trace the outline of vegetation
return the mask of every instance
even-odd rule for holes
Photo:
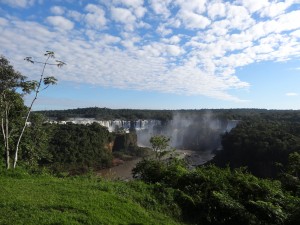
[[[247,167],[248,170],[255,175],[262,177],[267,177],[276,178],[279,174],[283,172],[288,163],[289,155],[294,152],[300,153],[300,123],[281,121],[276,121],[252,119],[253,120],[242,121],[229,133],[227,133],[223,136],[222,141],[223,150],[219,151],[213,162],[219,166],[225,167],[228,165],[232,168]]]
[[[103,108],[92,107],[88,108],[84,108],[61,110],[37,111],[47,117],[52,117],[57,118],[60,120],[66,120],[69,118],[83,117],[88,118],[95,118],[99,120],[109,120],[120,119],[132,121],[140,119],[156,119],[164,121],[170,120],[172,118],[172,114],[170,110],[144,110],[122,109],[115,109]]]
[[[289,122],[295,122],[300,121],[300,110],[277,110],[255,109],[216,109],[182,110],[149,110],[127,109],[113,109],[105,108],[91,107],[89,108],[82,108],[62,110],[57,110],[39,111],[36,113],[40,113],[47,117],[57,118],[61,120],[66,120],[69,118],[83,117],[88,118],[95,118],[101,120],[109,120],[120,119],[132,121],[139,119],[155,119],[165,121],[171,120],[174,113],[178,113],[182,115],[187,117],[196,116],[200,116],[208,114],[211,114],[212,117],[221,119],[242,120],[255,120],[260,119],[276,121]]]
[[[15,168],[17,164],[19,152],[19,148],[33,105],[37,98],[39,93],[50,85],[55,84],[57,80],[53,76],[46,77],[44,76],[46,65],[56,65],[60,67],[65,63],[56,60],[56,63],[52,64],[48,63],[49,59],[54,57],[54,52],[47,51],[45,55],[48,58],[43,62],[34,61],[31,57],[26,57],[25,60],[34,63],[39,63],[43,64],[42,72],[39,80],[28,81],[26,77],[15,71],[6,58],[2,56],[0,58],[0,75],[1,79],[0,92],[0,105],[1,127],[5,152],[6,164],[7,169],[11,169],[11,153],[14,153],[13,162],[13,168]],[[34,93],[34,97],[29,107],[25,107],[22,98],[25,94],[28,94],[32,92]]]
[[[152,150],[154,151],[155,155],[155,159],[159,161],[161,161],[164,156],[169,152],[173,150],[169,147],[169,144],[170,138],[168,138],[162,135],[158,135],[150,138],[150,142],[152,146]]]
[[[162,195],[168,195],[168,199],[172,199],[173,205],[179,207],[179,218],[187,223],[196,224],[231,224],[229,225],[251,224],[255,225],[262,224],[299,224],[300,200],[299,195],[293,195],[282,188],[280,181],[260,179],[248,173],[241,169],[237,169],[232,171],[228,168],[222,169],[211,165],[199,167],[194,170],[188,170],[183,162],[175,159],[167,162],[152,160],[142,160],[133,171],[134,176],[151,185],[160,185]]]
[[[48,151],[51,154],[52,158],[47,162],[51,168],[57,171],[72,171],[73,173],[86,172],[90,169],[97,169],[110,166],[112,161],[112,153],[109,144],[113,139],[113,136],[109,133],[107,129],[96,123],[89,125],[81,125],[69,123],[65,125],[46,125],[51,131],[52,135],[49,140]]]
[[[13,172],[5,171],[0,171],[0,181],[1,185],[0,200],[0,224],[11,225],[17,225],[26,224],[30,225],[41,224],[47,224],[74,225],[82,224],[86,225],[91,224],[109,224],[113,225],[126,224],[159,224],[163,225],[168,224],[182,224],[172,217],[168,204],[170,202],[164,202],[163,198],[157,197],[158,190],[156,186],[150,186],[140,182],[134,182],[106,181],[96,177],[87,177],[58,178],[50,176],[46,174],[37,175],[29,174],[25,171],[18,169]]]

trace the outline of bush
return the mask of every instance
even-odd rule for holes
[[[237,169],[232,171],[228,168],[222,169],[215,166],[203,166],[191,171],[187,170],[183,163],[179,160],[171,160],[167,162],[152,160],[142,160],[133,171],[134,176],[148,183],[155,183],[161,190],[157,193],[162,193],[167,194],[163,190],[168,190],[166,199],[173,199],[175,204],[179,207],[181,213],[180,216],[185,222],[200,224],[237,224],[283,224],[289,222],[291,225],[296,220],[295,215],[298,215],[294,209],[300,200],[295,196],[291,196],[283,190],[279,181],[274,181],[258,178],[248,173],[243,169]]]

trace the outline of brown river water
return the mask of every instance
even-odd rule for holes
[[[137,159],[126,161],[120,165],[105,169],[100,170],[97,174],[102,177],[109,179],[131,180],[133,179],[131,171],[142,158],[137,158]],[[210,151],[208,152],[203,152],[188,150],[176,150],[177,157],[186,159],[190,167],[201,165],[212,159],[214,156]]]

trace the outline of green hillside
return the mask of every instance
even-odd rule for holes
[[[44,176],[37,176],[27,175],[24,171],[7,174],[7,171],[1,174],[0,179],[1,188],[0,197],[0,224],[10,225],[27,224],[69,224],[154,224],[181,224],[173,219],[164,207],[154,196],[150,187],[142,182],[136,182],[128,183],[115,181],[111,182],[95,178],[56,178],[48,175]]]

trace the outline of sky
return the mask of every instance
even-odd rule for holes
[[[27,55],[38,61],[45,60],[44,53],[48,50],[55,52],[56,59],[65,62],[66,66],[59,68],[52,66],[46,67],[46,75],[56,76],[58,84],[50,87],[41,93],[34,107],[35,110],[63,109],[89,107],[96,107],[146,109],[191,109],[214,108],[255,108],[278,109],[300,109],[300,0],[226,0],[58,0],[0,0],[0,54],[7,58],[15,68],[30,79],[38,79],[41,73],[41,66],[23,61]],[[28,105],[33,96],[25,96],[25,101]]]

